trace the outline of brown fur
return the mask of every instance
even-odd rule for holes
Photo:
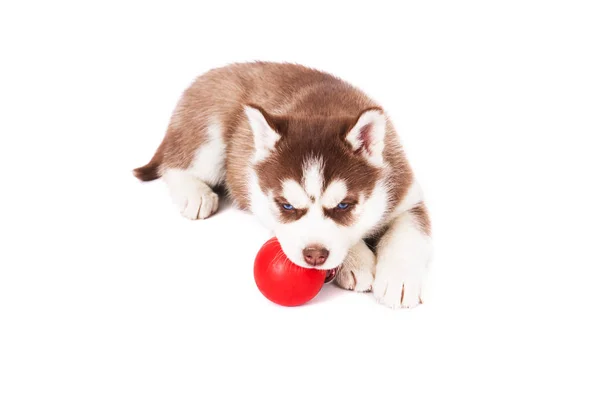
[[[136,177],[142,181],[151,181],[159,178],[159,168],[163,160],[164,141],[159,147],[152,158],[149,163],[144,166],[134,169],[133,172]]]
[[[431,225],[430,220],[427,209],[424,203],[421,202],[409,211],[415,216],[417,221],[422,232],[430,236],[431,234]]]
[[[245,170],[251,160],[254,150],[253,138],[243,109],[244,105],[253,104],[267,116],[267,120],[283,137],[275,154],[278,158],[268,159],[256,167],[261,177],[260,184],[262,189],[279,189],[282,178],[289,177],[299,181],[303,157],[297,154],[312,151],[316,155],[324,155],[327,160],[324,172],[325,184],[335,178],[346,179],[348,190],[370,192],[382,171],[370,165],[359,155],[354,155],[343,139],[363,111],[380,107],[359,90],[332,75],[298,65],[257,62],[234,65],[212,70],[201,76],[185,91],[174,112],[164,140],[148,165],[135,170],[135,175],[142,180],[150,180],[160,176],[164,168],[188,168],[199,146],[206,141],[206,129],[211,122],[218,121],[222,127],[226,146],[226,187],[230,195],[241,208],[248,209],[247,178]],[[384,159],[390,166],[385,176],[390,187],[390,209],[402,200],[412,180],[412,174],[392,125],[388,120],[385,140]],[[351,222],[342,215],[340,222]],[[285,164],[283,168],[272,164]],[[331,139],[335,135],[340,139]]]

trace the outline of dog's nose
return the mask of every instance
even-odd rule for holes
[[[320,266],[324,264],[328,257],[329,251],[322,246],[318,245],[311,245],[306,247],[303,251],[304,259],[306,263],[312,266]]]

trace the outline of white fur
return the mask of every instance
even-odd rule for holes
[[[250,205],[250,210],[265,227],[273,232],[278,222],[276,214],[277,214],[278,208],[273,208],[275,204],[271,193],[266,194],[261,190],[256,173],[252,170],[250,170],[248,180],[248,193]]]
[[[253,134],[255,147],[254,163],[262,161],[271,153],[280,137],[278,133],[272,129],[260,111],[254,107],[246,106],[244,110],[246,114]]]
[[[222,135],[222,131],[219,121],[213,120],[206,129],[207,140],[198,148],[190,165],[187,169],[165,169],[162,176],[168,187],[174,202],[183,216],[189,219],[205,219],[218,210],[218,195],[213,192],[209,185],[217,185],[223,181],[225,176],[225,146]]]
[[[415,205],[423,201],[423,193],[421,188],[417,181],[413,180],[405,196],[402,200],[400,204],[394,209],[394,215],[399,215],[415,207]]]
[[[362,151],[362,155],[372,164],[381,168],[384,164],[383,158],[384,140],[386,129],[386,117],[380,110],[369,110],[362,114],[354,126],[347,135],[346,139],[350,144],[354,150],[358,150],[366,144],[361,138],[361,129],[367,125],[371,124],[369,136],[370,141],[367,147]]]
[[[376,260],[375,256],[363,240],[361,240],[351,248],[336,276],[335,280],[338,285],[343,288],[360,292],[365,292],[371,290],[375,272],[375,266]]]
[[[221,126],[217,121],[213,121],[208,127],[206,131],[207,139],[196,152],[195,156],[188,170],[192,175],[211,186],[215,186],[223,182],[225,175],[225,153],[226,147],[222,137]]]
[[[258,178],[254,171],[250,171],[249,184],[249,192],[252,212],[256,215],[263,224],[273,231],[279,240],[285,253],[295,264],[305,267],[311,267],[305,263],[302,251],[307,246],[311,244],[321,244],[331,252],[326,262],[321,268],[326,269],[335,268],[341,264],[352,244],[344,228],[339,226],[332,220],[324,216],[319,191],[313,202],[307,198],[306,185],[312,193],[317,193],[322,183],[322,161],[315,159],[305,162],[303,181],[304,189],[293,181],[286,181],[284,185],[284,194],[291,204],[301,204],[300,208],[306,208],[307,212],[302,218],[295,222],[283,223],[279,221],[279,207],[274,201],[271,192],[263,193],[259,186]]]
[[[283,195],[289,204],[293,206],[298,209],[304,209],[310,207],[311,201],[307,194],[301,186],[294,180],[288,179],[283,182]]]
[[[306,192],[310,197],[317,198],[321,195],[323,187],[323,158],[312,158],[304,162],[303,167],[303,180],[304,188]]]
[[[424,234],[421,230],[414,215],[409,212],[405,212],[399,216],[391,223],[390,227],[379,243],[377,249],[377,263],[375,280],[373,286],[373,292],[377,300],[387,306],[394,308],[403,307],[408,308],[417,306],[423,299],[423,288],[432,249],[430,237]]]
[[[214,213],[218,208],[218,197],[208,185],[193,175],[189,170],[173,169],[166,169],[162,177],[168,187],[174,202],[183,216],[189,219],[205,219]]]
[[[353,246],[361,241],[364,236],[374,229],[386,213],[388,196],[384,184],[380,182],[375,187],[369,198],[361,197],[353,210],[357,220],[353,225],[347,226],[340,225],[324,215],[322,197],[316,197],[314,202],[310,206],[307,213],[297,221],[286,223],[277,222],[276,214],[279,209],[275,206],[271,207],[274,218],[274,231],[280,242],[285,253],[295,264],[305,267],[311,267],[304,262],[302,251],[309,244],[320,244],[330,251],[327,262],[319,268],[326,269],[332,269],[340,266]]]
[[[347,187],[345,182],[341,180],[333,180],[329,185],[323,194],[322,199],[322,204],[327,208],[333,208],[337,206],[346,197],[347,193]]]
[[[324,269],[332,269],[338,267],[344,259],[348,251],[353,244],[348,235],[348,229],[338,225],[331,219],[324,216],[323,211],[320,204],[312,204],[304,216],[297,221],[286,223],[277,223],[274,231],[280,242],[283,250],[292,262],[300,266],[307,267],[312,267],[304,262],[303,249],[308,246],[314,244],[318,244],[323,246],[330,251],[327,261],[319,268]]]
[[[388,209],[388,205],[389,195],[386,187],[383,181],[378,181],[375,186],[369,198],[365,200],[362,196],[355,208],[358,219],[352,227],[356,234],[354,237],[355,241],[362,238],[370,232],[374,231],[374,228],[378,226]]]

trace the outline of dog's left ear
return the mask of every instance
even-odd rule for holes
[[[382,110],[378,108],[371,108],[362,112],[353,126],[346,135],[345,139],[350,145],[356,154],[360,154],[364,157],[372,164],[379,167],[383,165],[383,159],[384,141],[386,129],[386,117]]]

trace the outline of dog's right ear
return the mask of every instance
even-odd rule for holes
[[[256,163],[261,161],[268,157],[270,153],[274,150],[276,144],[281,137],[281,135],[277,132],[277,128],[269,115],[260,107],[253,105],[245,105],[244,110],[249,122],[253,134],[255,149],[254,162]]]

